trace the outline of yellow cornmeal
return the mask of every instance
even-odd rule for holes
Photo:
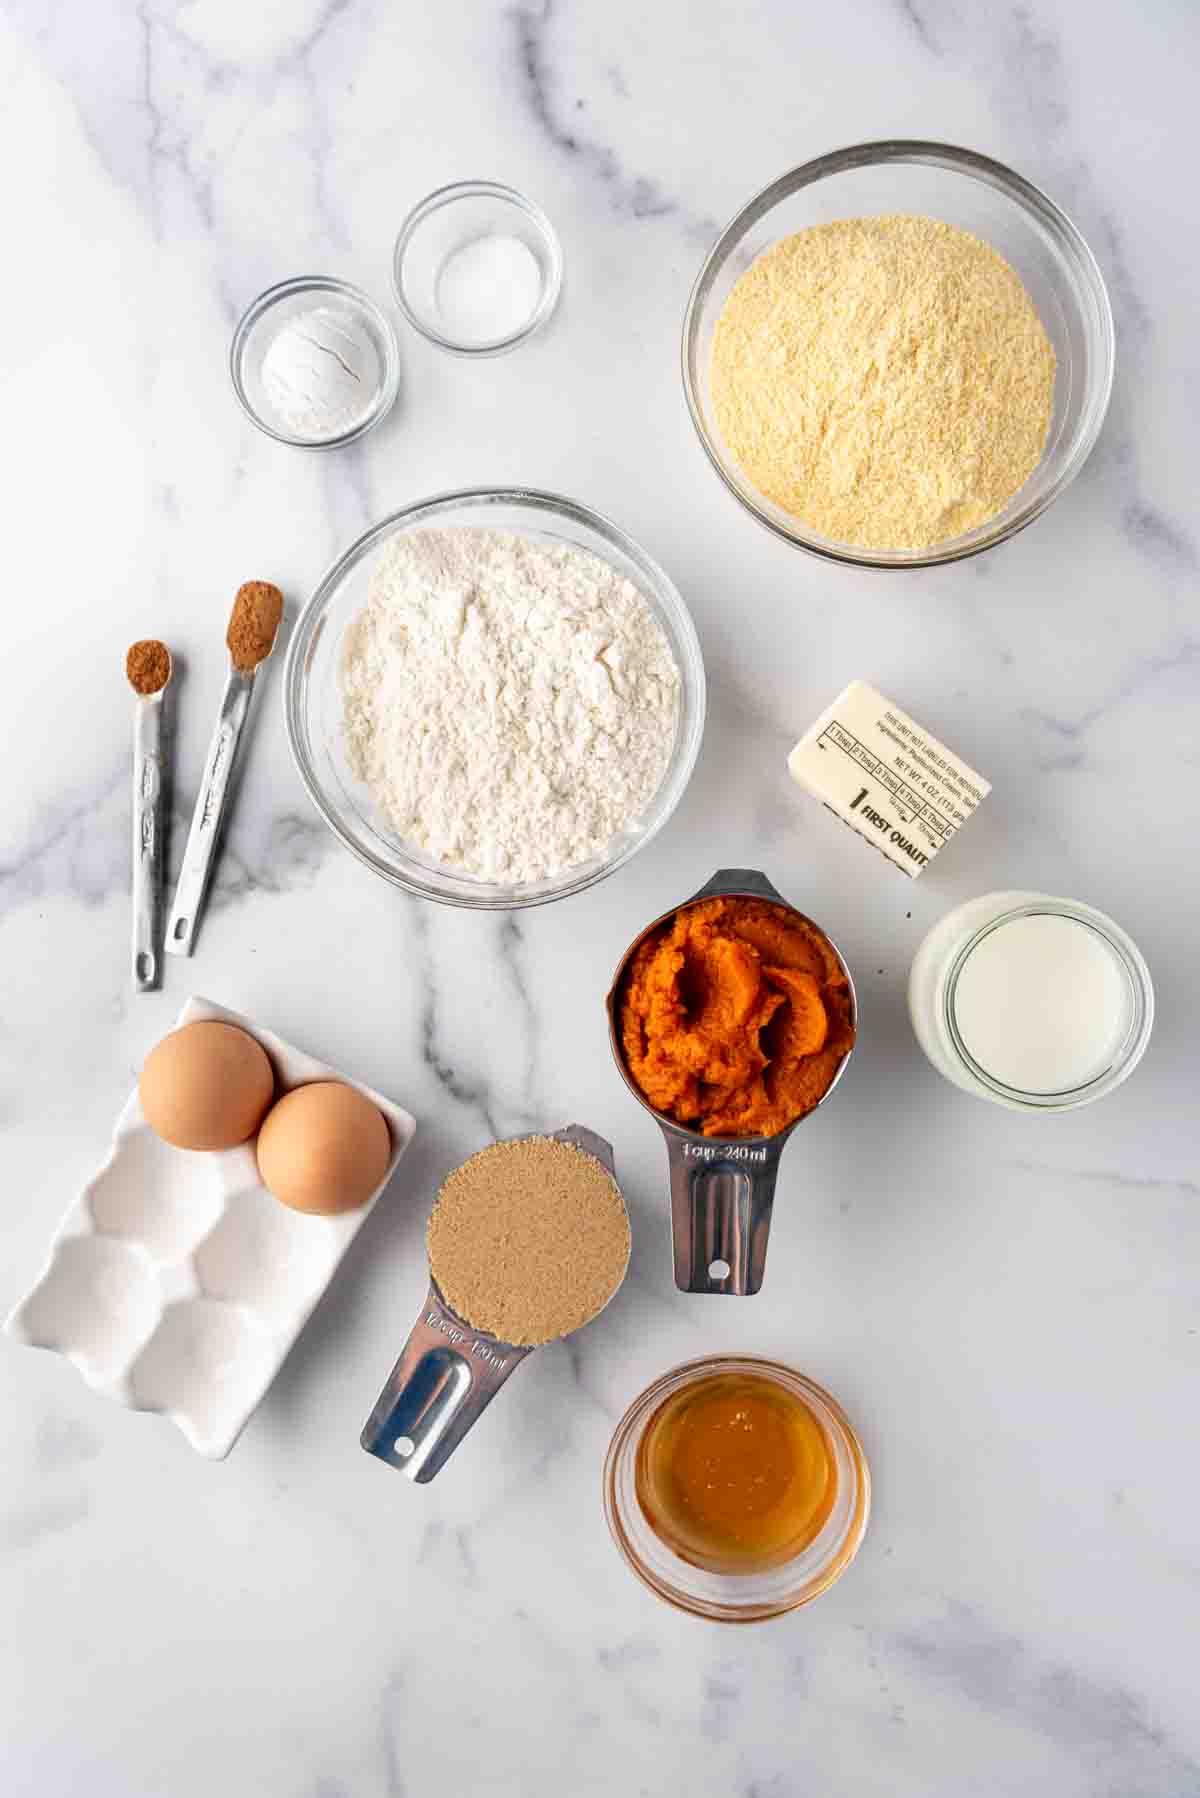
[[[925,549],[993,518],[1026,480],[1040,460],[1052,413],[1055,354],[1020,277],[989,245],[965,231],[927,217],[898,215],[846,220],[812,227],[774,244],[735,283],[715,327],[711,372],[712,398],[719,427],[732,456],[755,487],[817,534],[864,549]]]

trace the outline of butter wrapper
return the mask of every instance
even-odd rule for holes
[[[802,737],[790,755],[788,765],[792,778],[909,877],[916,878],[967,820],[990,790],[989,782],[869,684],[853,680]]]

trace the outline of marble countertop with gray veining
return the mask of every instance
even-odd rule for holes
[[[1200,1791],[1197,1688],[1200,1179],[1196,1159],[1200,726],[1195,425],[1200,268],[1195,221],[1197,15],[1178,0],[1097,9],[1081,0],[708,4],[387,5],[384,0],[0,1],[0,118],[8,250],[3,295],[5,801],[0,819],[0,1105],[5,1145],[0,1310],[32,1283],[58,1214],[97,1161],[142,1057],[193,988],[246,1012],[408,1105],[420,1122],[411,1155],[228,1462],[203,1463],[168,1424],[95,1399],[63,1360],[0,1340],[0,1787],[8,1798],[580,1798],[589,1794],[761,1798],[1185,1798]],[[614,517],[669,569],[693,611],[709,667],[711,715],[697,775],[667,832],[617,877],[569,903],[508,917],[426,908],[382,887],[325,833],[291,766],[271,667],[201,948],[157,996],[134,998],[127,980],[128,641],[161,634],[179,654],[177,827],[191,804],[222,680],[224,617],[240,580],[275,579],[295,611],[333,557],[386,510],[447,487],[506,482],[558,489]],[[966,564],[904,578],[827,568],[758,530],[714,480],[688,424],[678,377],[678,327],[692,276],[721,222],[780,170],[834,146],[883,135],[938,136],[1005,159],[1060,199],[1095,246],[1118,316],[1118,384],[1101,444],[1070,494],[1011,544]],[[669,1276],[662,1143],[611,1068],[601,1000],[625,943],[722,864],[759,866],[835,933],[858,977],[863,1027],[853,1070],[786,1159],[764,1293],[742,1304],[683,1298]],[[747,1631],[679,1617],[636,1584],[610,1546],[598,1501],[603,1450],[630,1397],[677,1360],[735,1347],[784,1357],[836,1391],[862,1431],[876,1477],[873,1524],[857,1564],[816,1606]],[[611,1137],[634,1220],[632,1276],[599,1323],[524,1367],[434,1486],[418,1490],[358,1451],[357,1435],[423,1294],[422,1219],[440,1174],[491,1136],[573,1120]],[[387,424],[339,455],[297,454],[255,432],[233,403],[225,363],[235,317],[260,288],[306,270],[350,277],[388,305],[391,239],[407,206],[437,184],[478,174],[512,182],[542,203],[563,237],[568,285],[551,330],[519,354],[471,366],[402,333],[403,393]],[[974,1101],[939,1079],[916,1051],[903,998],[910,955],[930,922],[967,896],[1008,885],[1069,894],[1109,910],[1138,940],[1158,980],[1159,1020],[1142,1068],[1106,1103],[1062,1117],[1023,1117]],[[905,882],[788,783],[784,757],[797,734],[853,675],[872,679],[993,779],[994,792],[961,839],[918,884]]]

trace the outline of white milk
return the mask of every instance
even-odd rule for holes
[[[958,974],[952,1001],[954,1019],[962,1042],[974,1061],[995,1081],[1021,1092],[1041,1094],[1066,1093],[1085,1085],[1109,1068],[1129,1029],[1131,1006],[1128,978],[1107,942],[1086,923],[1063,915],[1037,914],[1012,919],[987,933],[968,954]]]
[[[1101,912],[1078,902],[1026,890],[987,893],[950,911],[930,929],[915,955],[909,979],[909,1010],[917,1040],[937,1071],[967,1092],[1019,1111],[1066,1110],[1102,1097],[1127,1077],[1144,1053],[1154,1015],[1153,986],[1144,960],[1129,936]]]

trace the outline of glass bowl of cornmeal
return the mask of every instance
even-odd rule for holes
[[[888,140],[838,150],[785,173],[748,203],[719,236],[697,277],[683,323],[682,370],[687,403],[704,451],[720,478],[751,515],[785,541],[836,563],[875,568],[923,567],[959,560],[1005,541],[1044,512],[1081,471],[1103,424],[1113,381],[1115,328],[1103,277],[1079,230],[1055,203],[1022,175],[970,150],[924,141]]]
[[[611,1532],[626,1563],[657,1596],[692,1615],[729,1623],[765,1620],[810,1602],[833,1585],[853,1560],[865,1534],[870,1508],[870,1478],[867,1460],[851,1424],[837,1402],[816,1383],[782,1363],[730,1354],[690,1362],[660,1377],[634,1401],[613,1436],[604,1470],[604,1505]]]

